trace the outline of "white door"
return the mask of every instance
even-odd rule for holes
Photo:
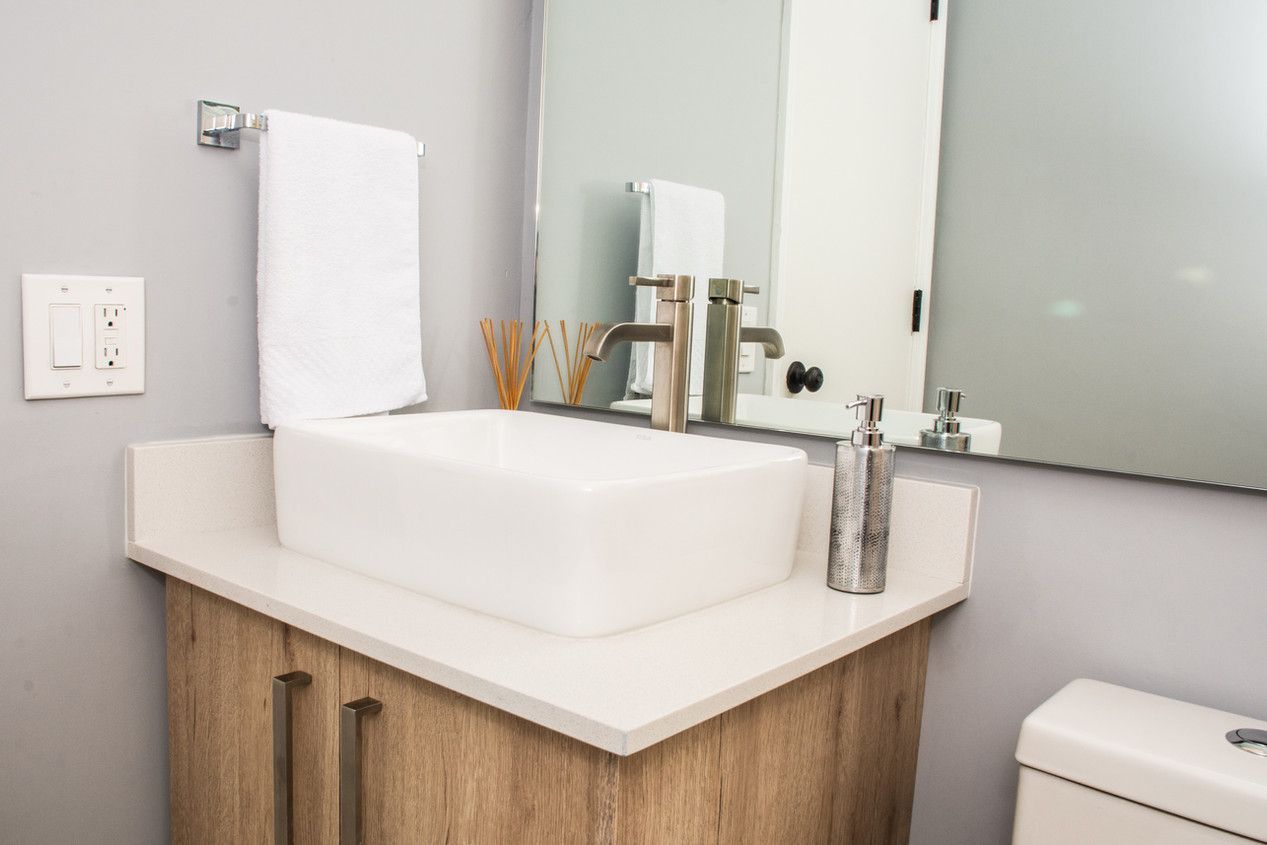
[[[946,0],[932,21],[930,0],[788,0],[786,90],[776,242],[774,324],[784,336],[786,357],[767,364],[767,394],[788,395],[784,383],[787,366],[795,359],[825,371],[825,385],[817,394],[801,393],[804,399],[842,401],[861,393],[884,393],[892,407],[920,411],[922,403],[931,272],[944,61]],[[923,291],[922,331],[912,331],[912,298],[916,289]]]

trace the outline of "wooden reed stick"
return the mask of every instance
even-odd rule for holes
[[[548,321],[546,321],[546,336],[548,341],[561,390],[564,384],[563,376],[553,338]]]
[[[518,320],[494,322],[493,318],[483,318],[479,323],[498,393],[499,403],[503,409],[516,410],[521,403],[528,376],[537,353],[548,334],[548,324],[534,323],[531,334],[527,339],[527,349],[524,348],[525,335],[523,322]]]
[[[492,318],[487,318],[480,321],[480,327],[485,341],[486,349],[490,362],[498,392],[500,406],[506,408],[509,402],[504,389],[504,380],[502,375],[496,350],[496,345]]]
[[[581,403],[586,383],[593,361],[586,357],[585,349],[589,341],[598,328],[600,324],[581,322],[574,335],[569,329],[565,320],[559,320],[559,327],[563,360],[560,364],[560,350],[554,339],[552,331],[547,320],[545,334],[545,338],[550,348],[563,400],[566,404],[577,405]]]

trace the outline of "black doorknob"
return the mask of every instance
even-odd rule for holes
[[[824,384],[824,375],[821,369],[816,366],[806,368],[802,362],[794,361],[788,368],[786,379],[787,390],[794,394],[800,393],[803,389],[807,389],[810,393],[817,392]]]

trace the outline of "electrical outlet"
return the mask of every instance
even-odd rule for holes
[[[126,340],[125,329],[126,307],[119,304],[98,304],[94,306],[96,368],[102,370],[111,369],[118,370],[126,367]]]
[[[144,279],[135,277],[24,274],[21,279],[24,388],[25,399],[52,399],[144,393],[145,389],[145,312]]]

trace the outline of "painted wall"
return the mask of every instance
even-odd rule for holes
[[[590,0],[551,0],[546,48],[543,158],[537,271],[540,277],[538,319],[612,322],[632,319],[634,295],[626,280],[636,272],[641,197],[625,192],[627,181],[661,178],[720,191],[726,198],[724,273],[768,287],[779,101],[783,2],[776,0],[641,0],[637,3],[595,3]],[[608,362],[592,367],[585,400],[604,406],[624,396],[630,345],[622,344]],[[552,365],[537,371],[533,394],[541,399],[559,398],[558,378]],[[749,389],[760,390],[760,366],[743,380]],[[764,312],[764,293],[749,301]]]
[[[1260,434],[1267,407],[1267,334],[1261,322],[1267,306],[1262,250],[1267,221],[1267,4],[1257,0],[1212,0],[1202,3],[1142,0],[952,0],[949,19],[941,179],[928,362],[928,407],[935,407],[935,387],[949,384],[966,390],[965,414],[1002,421],[1004,453],[1030,458],[1259,486],[1267,485],[1267,439]]]
[[[411,131],[429,144],[422,172],[422,321],[431,410],[496,404],[475,322],[481,315],[511,315],[518,302],[529,3],[515,0],[318,2],[175,4],[156,2],[89,4],[53,0],[6,5],[0,38],[0,112],[15,119],[0,136],[0,427],[5,442],[0,500],[0,835],[6,843],[165,842],[168,827],[162,581],[123,556],[123,446],[130,442],[258,430],[254,292],[257,143],[248,139],[237,153],[195,146],[194,102],[198,97],[329,115]],[[149,348],[147,393],[142,396],[31,402],[22,401],[19,277],[22,272],[102,273],[146,276]]]
[[[1267,639],[1267,619],[1256,591],[1239,588],[1262,580],[1267,542],[1267,494],[1021,464],[982,458],[959,458],[902,450],[897,466],[900,475],[975,484],[981,491],[972,597],[936,618],[932,632],[912,835],[912,845],[973,845],[1009,842],[1017,773],[1013,755],[1022,718],[1071,679],[1088,677],[1258,718],[1267,718],[1267,679],[1241,669]]]

